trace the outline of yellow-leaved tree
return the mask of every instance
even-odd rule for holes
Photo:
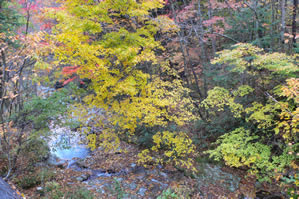
[[[191,167],[191,155],[195,151],[191,140],[185,133],[173,131],[166,131],[169,125],[183,126],[188,121],[192,120],[192,101],[189,97],[189,90],[184,87],[175,72],[168,66],[167,62],[157,58],[157,53],[164,49],[155,38],[156,33],[173,29],[173,23],[164,24],[172,20],[158,17],[152,17],[151,13],[155,10],[163,7],[164,0],[105,0],[101,1],[85,0],[64,0],[60,1],[60,8],[47,9],[46,16],[51,19],[55,19],[57,23],[50,34],[44,36],[51,48],[47,47],[50,53],[55,55],[55,60],[50,66],[69,66],[82,78],[87,78],[91,79],[90,89],[94,92],[84,98],[85,105],[77,104],[75,112],[82,120],[86,119],[86,107],[96,107],[105,109],[105,117],[102,121],[99,115],[93,126],[102,127],[102,132],[97,132],[88,136],[91,148],[95,148],[100,145],[108,149],[113,149],[117,148],[121,138],[131,141],[136,139],[136,130],[137,126],[150,127],[159,126],[163,131],[159,132],[149,149],[140,154],[140,163],[146,163],[148,159],[153,162],[153,158],[142,156],[150,151],[159,154],[158,149],[163,150],[157,143],[164,143],[171,152],[166,153],[163,157],[154,159],[156,163],[168,162],[172,160],[177,165]],[[163,21],[163,26],[158,25]],[[170,157],[172,153],[175,158]],[[172,139],[163,139],[167,137]]]

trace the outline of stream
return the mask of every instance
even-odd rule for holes
[[[123,191],[123,198],[131,199],[146,198],[152,199],[157,197],[157,194],[169,188],[171,184],[176,183],[181,185],[183,190],[188,190],[182,185],[187,183],[190,179],[180,172],[170,171],[160,166],[149,169],[137,165],[133,162],[129,163],[129,154],[115,153],[100,160],[96,160],[99,154],[105,153],[98,150],[91,151],[85,143],[85,138],[83,133],[77,131],[73,131],[69,128],[65,127],[50,125],[51,134],[49,138],[48,145],[50,149],[50,156],[47,162],[50,165],[64,169],[69,169],[81,173],[79,176],[75,176],[74,180],[80,183],[88,189],[96,190],[99,198],[111,198],[117,189]],[[254,186],[248,188],[248,185],[243,184],[241,177],[230,172],[224,171],[221,166],[214,165],[209,163],[200,163],[199,171],[193,182],[196,182],[199,192],[198,194],[199,198],[218,198],[224,195],[228,198],[235,198],[252,199],[255,197]],[[101,168],[97,167],[90,168],[90,165],[103,161],[109,161],[115,157],[122,158],[128,164],[120,165],[121,169],[115,170],[114,165]],[[50,95],[54,90],[46,87],[42,87],[38,89],[44,95]],[[241,193],[242,185],[248,189],[248,194]],[[94,112],[97,110],[89,110]],[[92,164],[86,164],[88,162]],[[243,195],[243,197],[238,196]]]

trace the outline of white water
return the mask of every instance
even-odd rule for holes
[[[50,162],[50,163],[55,164],[59,164],[68,161],[71,165],[73,158],[84,158],[88,155],[90,151],[87,145],[83,144],[81,140],[80,132],[75,132],[66,127],[55,126],[51,125],[50,127],[51,133],[49,140],[49,145],[51,153]]]

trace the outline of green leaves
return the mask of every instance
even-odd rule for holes
[[[219,87],[215,87],[215,88],[209,91],[208,92],[208,97],[204,100],[202,101],[201,106],[203,106],[207,109],[216,108],[217,111],[223,111],[225,107],[229,107],[235,117],[241,117],[241,113],[243,112],[243,106],[240,104],[234,102],[235,98],[229,92],[229,91],[223,88]]]
[[[54,93],[50,96],[46,98],[37,97],[37,96],[32,98],[31,100],[26,103],[25,104],[24,109],[20,115],[24,115],[24,119],[22,116],[21,120],[27,121],[31,121],[32,122],[34,127],[36,131],[47,129],[49,125],[52,120],[56,122],[54,123],[59,123],[61,115],[64,115],[67,111],[68,110],[67,105],[70,101],[70,99],[68,95],[66,90],[63,89]]]
[[[235,72],[242,73],[246,71],[254,75],[254,71],[264,70],[265,69],[272,73],[277,73],[283,75],[293,75],[297,72],[299,72],[299,69],[295,60],[295,57],[289,56],[283,53],[263,53],[263,49],[257,47],[250,44],[240,43],[235,45],[234,45],[232,50],[224,50],[219,53],[217,58],[212,61],[213,64],[229,64],[235,67],[230,71]]]
[[[238,80],[229,80],[234,83],[228,88],[215,87],[209,91],[206,99],[202,101],[201,106],[206,108],[212,116],[223,113],[228,109],[233,113],[235,118],[240,118],[242,122],[239,123],[235,130],[225,134],[216,141],[217,147],[213,150],[208,151],[211,157],[217,160],[224,160],[227,165],[235,167],[247,166],[250,173],[255,175],[261,180],[269,180],[276,175],[280,175],[292,162],[295,158],[296,149],[290,152],[288,146],[298,142],[298,126],[299,122],[298,117],[299,113],[298,104],[298,82],[297,78],[293,78],[299,71],[295,58],[282,53],[264,53],[262,49],[249,44],[237,44],[230,50],[225,50],[219,53],[217,58],[212,62],[215,64],[223,64],[229,72],[239,75]]]
[[[249,94],[253,92],[254,90],[253,88],[247,85],[243,85],[241,86],[236,90],[234,92],[233,90],[233,94],[236,98],[237,96],[241,97],[245,97],[244,96]]]
[[[210,150],[205,153],[207,153],[216,160],[220,160],[223,159],[228,166],[237,167],[247,166],[250,173],[258,176],[261,181],[268,180],[275,175],[274,170],[277,172],[282,172],[285,167],[291,163],[294,158],[293,156],[288,154],[288,150],[285,150],[281,155],[277,156],[272,156],[272,147],[261,143],[260,137],[255,135],[248,130],[241,127],[231,132],[224,135],[220,137],[216,143],[219,144],[214,150]]]

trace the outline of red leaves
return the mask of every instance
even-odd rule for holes
[[[62,74],[66,75],[67,76],[71,76],[76,74],[77,72],[81,67],[82,66],[66,66],[68,67],[64,67],[62,70]],[[64,81],[63,82],[63,86],[64,86],[78,78],[78,76],[74,76]],[[80,81],[80,84],[82,84],[81,82],[83,81]],[[84,82],[83,83],[84,85]]]
[[[215,24],[220,21],[221,22],[225,23],[224,17],[215,16],[214,15],[211,19],[203,21],[203,24],[208,27],[209,26]]]
[[[46,22],[42,25],[41,25],[40,29],[43,30],[50,30],[54,25],[54,23],[52,22]]]
[[[49,46],[49,43],[45,41],[41,41],[40,44],[41,45],[45,46]]]
[[[39,4],[41,3],[37,0],[16,0],[16,2],[22,6],[22,10],[26,12],[26,13],[31,11],[34,12],[38,12],[39,8],[40,10]]]
[[[223,9],[227,8],[231,9],[236,10],[242,5],[242,2],[238,2],[235,0],[229,0],[224,2],[220,2],[216,0],[209,0],[211,8],[215,10],[216,9]]]
[[[73,77],[64,81],[62,85],[64,86],[73,81],[78,77],[76,76],[74,77]]]
[[[76,73],[81,67],[79,66],[67,66],[69,67],[64,67],[62,71],[62,74],[67,75],[72,75]]]
[[[189,19],[187,18],[192,18],[196,16],[196,12],[197,12],[195,4],[196,3],[194,0],[190,2],[189,5],[185,6],[181,11],[178,11],[177,16],[180,21],[183,21]]]

